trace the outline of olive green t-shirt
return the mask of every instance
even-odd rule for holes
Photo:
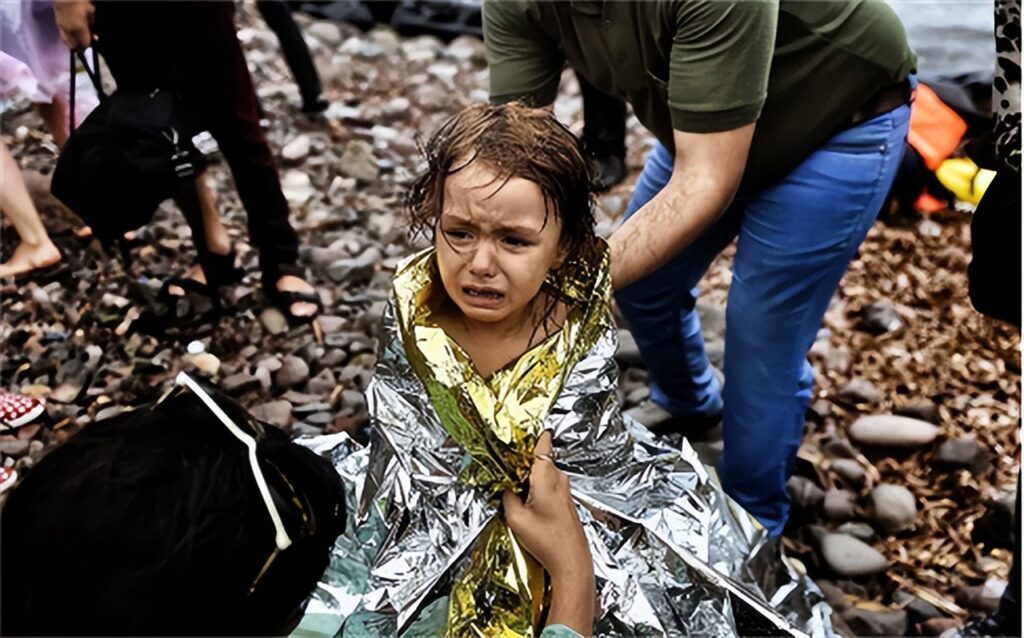
[[[579,1],[485,0],[483,10],[484,32],[493,102],[521,100],[538,107],[553,103],[565,62],[598,88],[630,103],[638,119],[673,153],[673,130],[698,133],[726,131],[757,122],[744,179],[761,184],[781,178],[840,128],[880,88],[903,80],[917,63],[898,17],[882,0],[817,1],[813,0],[699,0]]]

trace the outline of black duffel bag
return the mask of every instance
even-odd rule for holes
[[[76,129],[74,124],[75,54],[71,53],[70,136],[58,160],[51,184],[51,192],[92,228],[94,236],[106,245],[150,221],[158,206],[167,199],[178,196],[184,188],[194,188],[193,180],[205,167],[203,155],[195,147],[177,115],[174,95],[167,89],[156,89],[149,93],[131,93],[120,89],[107,96],[101,87],[99,61],[94,49],[92,69],[82,53],[78,54],[99,96],[100,103]]]

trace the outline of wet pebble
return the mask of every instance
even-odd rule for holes
[[[860,417],[849,428],[850,437],[858,444],[889,447],[922,447],[932,442],[938,435],[938,428],[927,422],[911,418],[884,414]]]
[[[870,303],[861,310],[862,320],[860,327],[871,334],[879,335],[895,331],[901,328],[903,324],[901,317],[891,301],[883,299]]]
[[[239,396],[248,392],[262,389],[262,385],[261,381],[257,376],[243,372],[232,375],[228,377],[221,382],[221,388],[230,395]]]
[[[259,313],[259,320],[264,329],[271,335],[278,335],[282,334],[288,330],[289,326],[287,319],[281,311],[273,307],[267,307]]]
[[[835,489],[830,489],[825,492],[822,507],[824,513],[827,518],[833,521],[846,521],[856,517],[856,495],[847,490]]]
[[[1007,585],[1007,580],[989,579],[982,585],[962,587],[958,589],[955,596],[957,603],[969,609],[986,613],[995,612],[999,607],[999,601]]]
[[[873,518],[882,530],[891,534],[915,527],[917,516],[916,499],[911,491],[904,486],[891,484],[883,484],[874,488],[869,496]]]
[[[952,469],[967,469],[977,476],[992,468],[993,456],[979,444],[975,436],[967,435],[944,441],[939,447],[932,459],[933,464],[941,468]]]
[[[278,400],[260,404],[252,408],[250,412],[257,420],[265,422],[281,427],[287,427],[291,420],[292,404],[285,400]]]
[[[310,371],[309,366],[303,359],[289,354],[281,359],[281,366],[277,371],[273,373],[273,378],[275,386],[281,389],[288,389],[297,386],[306,382],[309,377]]]
[[[858,405],[862,404],[870,406],[878,404],[881,400],[881,393],[874,384],[864,379],[857,378],[852,380],[840,389],[837,395],[838,399],[847,403]]]
[[[847,486],[853,488],[858,488],[863,485],[866,479],[866,472],[862,466],[856,460],[845,458],[835,459],[830,462],[830,468],[840,479]]]
[[[851,577],[865,576],[885,571],[889,564],[887,559],[874,548],[860,540],[849,535],[836,533],[825,533],[819,541],[819,548],[820,554],[826,565],[835,573],[842,576]]]

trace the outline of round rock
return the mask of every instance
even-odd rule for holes
[[[881,529],[889,533],[894,533],[914,527],[917,518],[916,499],[911,491],[904,486],[889,484],[883,484],[878,486],[871,492],[870,499],[874,519]]]
[[[849,435],[857,444],[890,447],[905,447],[909,448],[925,446],[935,440],[939,432],[938,428],[930,423],[913,418],[884,414],[859,417],[849,428]]]
[[[889,565],[888,560],[880,553],[872,547],[861,541],[845,534],[829,533],[823,535],[819,542],[819,550],[822,558],[827,566],[836,574],[847,577],[855,577],[879,573],[885,571]]]

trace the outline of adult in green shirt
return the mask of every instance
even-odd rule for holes
[[[897,16],[881,1],[725,0],[570,1],[484,0],[483,19],[493,102],[520,100],[541,108],[552,104],[566,62],[601,91],[624,98],[658,141],[647,159],[622,226],[610,238],[615,294],[649,370],[652,403],[634,414],[649,427],[692,433],[723,419],[724,450],[719,467],[725,489],[774,534],[781,534],[789,510],[785,483],[801,439],[814,376],[805,358],[833,292],[879,211],[900,164],[907,130],[915,60]],[[716,255],[735,238],[737,245],[727,309],[723,390],[706,357],[696,311],[697,284]]]

